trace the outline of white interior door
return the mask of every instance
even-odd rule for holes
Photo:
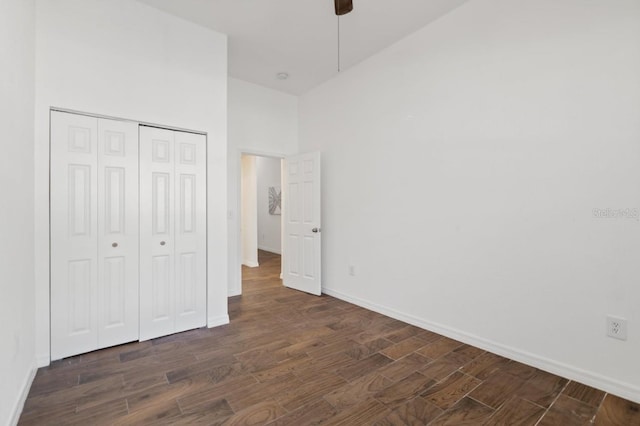
[[[138,240],[138,123],[98,119],[98,198],[97,202],[98,222],[98,304],[98,343],[101,348],[138,340],[139,303]]]
[[[176,332],[206,326],[206,169],[206,139],[204,135],[182,132],[175,132],[175,188],[176,214],[175,233],[176,309]]]
[[[149,127],[140,126],[140,341],[206,325],[206,147],[204,136]]]
[[[283,199],[283,282],[285,286],[317,295],[321,294],[321,191],[320,152],[315,152],[286,158],[284,162],[283,179],[284,184]]]
[[[97,148],[97,118],[58,112],[51,112],[51,157],[50,180],[51,264],[51,359],[56,360],[68,356],[91,351],[98,348],[98,275],[97,188],[98,159]]]
[[[51,112],[51,353],[53,360],[127,342],[138,339],[138,135],[136,124],[60,112]]]
[[[175,215],[173,209],[174,192],[173,188],[174,174],[173,160],[174,144],[174,133],[168,130],[141,126],[139,130],[140,134],[140,303],[140,340],[146,340],[156,337],[173,333],[175,326],[175,284],[173,239]]]

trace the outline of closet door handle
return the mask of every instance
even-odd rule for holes
[[[162,246],[163,246],[167,243],[165,241],[161,241],[160,244]]]
[[[118,243],[117,242],[113,242],[112,245],[112,247],[116,248],[117,246],[118,248]]]

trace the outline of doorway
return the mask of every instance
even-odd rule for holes
[[[282,256],[282,158],[246,153],[242,153],[240,160],[240,245],[241,261],[242,265],[240,281],[241,285],[248,268],[255,268],[259,272],[260,260],[266,253],[268,258],[278,257]]]

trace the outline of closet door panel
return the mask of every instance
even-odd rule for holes
[[[139,235],[138,218],[138,125],[135,123],[98,119],[98,264],[99,310],[98,314],[99,328],[99,347],[101,348],[138,340],[139,299],[138,242]]]
[[[175,132],[175,141],[176,231],[175,240],[176,270],[176,332],[206,326],[206,136],[182,132]]]
[[[59,112],[51,112],[51,170],[50,205],[51,239],[51,359],[56,360],[65,357],[98,349],[98,313],[97,217],[97,119],[89,117]]]
[[[146,340],[175,332],[175,267],[174,228],[174,132],[167,130],[141,126],[140,133],[140,340]]]

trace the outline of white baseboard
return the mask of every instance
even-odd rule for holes
[[[242,295],[242,289],[237,289],[238,288],[234,289],[229,289],[228,292],[228,297],[233,297]]]
[[[592,372],[588,371],[557,361],[511,347],[440,324],[431,322],[369,301],[327,288],[323,288],[322,292],[326,294],[407,323],[442,335],[482,349],[517,361],[563,377],[607,392],[640,404],[640,388],[629,383],[620,381]]]
[[[36,364],[38,368],[45,367],[50,365],[50,355],[48,352],[47,354],[43,354],[39,355],[36,356]]]
[[[265,251],[276,254],[281,255],[281,250],[275,249],[270,247],[258,245],[258,249],[264,251]]]
[[[259,267],[259,263],[258,262],[248,261],[243,261],[242,264],[246,266],[251,268],[258,267]]]
[[[17,425],[23,410],[25,402],[27,398],[32,384],[34,379],[37,372],[37,368],[34,364],[24,381],[20,390],[19,397],[14,407],[12,417],[9,423],[9,425],[13,426]],[[35,365],[35,359],[34,362]]]
[[[222,316],[214,317],[210,317],[208,318],[207,327],[211,328],[227,324],[229,324],[230,320],[228,315],[224,315]]]

